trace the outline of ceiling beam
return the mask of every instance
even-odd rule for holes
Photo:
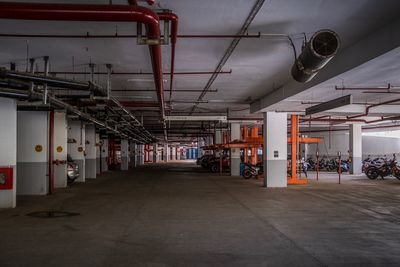
[[[250,109],[250,113],[270,111],[274,110],[274,105],[287,98],[293,96],[306,90],[314,87],[328,80],[353,69],[369,61],[393,50],[400,46],[400,36],[398,33],[400,26],[400,19],[389,23],[387,25],[375,31],[372,31],[371,34],[339,52],[335,58],[323,69],[320,72],[313,80],[308,83],[299,83],[293,80],[273,91],[268,93],[264,96],[251,104]]]

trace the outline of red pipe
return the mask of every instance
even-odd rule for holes
[[[78,4],[55,4],[23,3],[0,2],[0,18],[9,19],[36,20],[71,21],[107,21],[130,22],[139,22],[146,25],[147,37],[151,39],[161,39],[159,17],[150,9],[138,6],[126,5],[100,5]],[[149,45],[155,82],[160,109],[161,118],[164,119],[164,105],[161,50],[161,45]]]
[[[160,20],[170,21],[171,23],[171,61],[170,88],[170,95],[169,99],[171,102],[173,87],[174,72],[175,64],[175,51],[178,32],[178,17],[176,14],[169,12],[162,12],[156,14],[159,16]]]
[[[352,116],[347,116],[348,119],[356,118],[366,116],[370,115],[369,114],[369,112],[371,108],[387,104],[389,104],[400,101],[400,98],[396,99],[395,99],[379,103],[380,104],[374,104],[367,107],[365,113],[363,114]]]

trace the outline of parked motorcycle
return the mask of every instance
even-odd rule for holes
[[[376,161],[373,165],[369,165],[365,170],[365,173],[368,178],[373,180],[378,178],[379,176],[383,179],[387,176],[393,176],[400,180],[400,168],[398,165],[397,167],[396,157],[397,156],[393,155],[393,159],[383,161],[380,165]]]
[[[243,171],[242,175],[245,179],[249,179],[253,177],[254,176],[261,175],[263,172],[263,167],[262,163],[257,163],[256,165],[248,164],[250,163],[245,163],[245,167]]]

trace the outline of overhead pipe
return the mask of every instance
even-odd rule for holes
[[[387,101],[386,101],[376,104],[371,105],[366,108],[365,113],[358,115],[351,116],[347,116],[348,119],[358,118],[361,117],[368,116],[371,108],[372,108],[383,105],[398,102],[400,101],[400,98],[399,98],[391,100]]]
[[[159,26],[159,17],[150,9],[134,5],[100,5],[78,4],[50,4],[0,2],[0,18],[9,19],[40,20],[69,21],[106,21],[129,22],[138,22],[146,25],[147,33],[147,38],[153,42],[149,46],[152,62],[155,83],[160,109],[160,116],[164,120],[164,104],[161,53],[161,47],[159,43],[161,36]]]
[[[52,71],[48,73],[51,75],[90,75],[91,73],[92,72],[82,71]],[[184,71],[178,72],[174,71],[174,75],[208,75],[216,73],[213,71]],[[151,72],[141,72],[143,71],[135,72],[120,72],[112,71],[111,73],[113,76],[118,75],[153,75],[153,73]],[[219,73],[217,74],[232,74],[232,69],[230,69],[231,70],[217,72]],[[93,72],[94,75],[108,75],[108,72]],[[171,72],[163,72],[163,75],[171,75]],[[45,72],[42,72],[38,71],[37,74],[42,74]]]
[[[335,86],[335,90],[343,91],[347,90],[352,91],[361,91],[372,90],[377,91],[381,90],[383,91],[387,91],[393,88],[390,83],[386,86],[388,87],[344,87],[346,86],[341,87]]]
[[[178,30],[178,16],[175,14],[171,12],[161,12],[157,14],[161,20],[167,21],[171,22],[171,64],[170,69],[171,67],[170,74],[170,95],[169,99],[171,102],[173,87],[174,74],[175,64],[175,51],[177,38]]]
[[[81,39],[106,39],[110,38],[113,39],[138,38],[138,35],[134,34],[111,34],[107,35],[95,34],[91,34],[88,32],[85,34],[26,34],[28,33],[20,34],[4,33],[0,33],[0,37],[11,38],[60,38]],[[233,35],[225,34],[207,34],[209,35],[199,34],[195,35],[191,34],[179,34],[176,38],[193,39],[215,39],[238,38],[249,39],[260,38],[263,36],[269,36],[269,34],[263,34],[260,33],[256,34],[237,34]],[[286,37],[288,35],[281,35]]]

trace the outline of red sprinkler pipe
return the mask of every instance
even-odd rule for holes
[[[348,119],[359,118],[359,117],[368,116],[369,114],[369,112],[371,108],[387,104],[396,103],[394,102],[398,102],[400,101],[399,97],[398,99],[395,99],[379,103],[380,104],[374,104],[367,107],[365,113],[363,114],[352,116],[347,116]]]
[[[0,18],[7,19],[34,20],[74,21],[98,21],[135,22],[139,22],[146,25],[147,35],[148,39],[160,40],[159,16],[150,9],[138,6],[128,5],[100,5],[78,4],[56,4],[24,3],[0,2]],[[160,44],[151,44],[149,47],[152,61],[153,73],[160,109],[161,118],[164,119],[164,108],[162,60],[161,59],[161,48]]]
[[[169,12],[162,12],[156,14],[159,16],[160,20],[170,21],[171,23],[171,56],[170,85],[170,96],[169,100],[171,101],[173,88],[174,70],[175,66],[175,51],[178,32],[178,17],[176,14]]]

